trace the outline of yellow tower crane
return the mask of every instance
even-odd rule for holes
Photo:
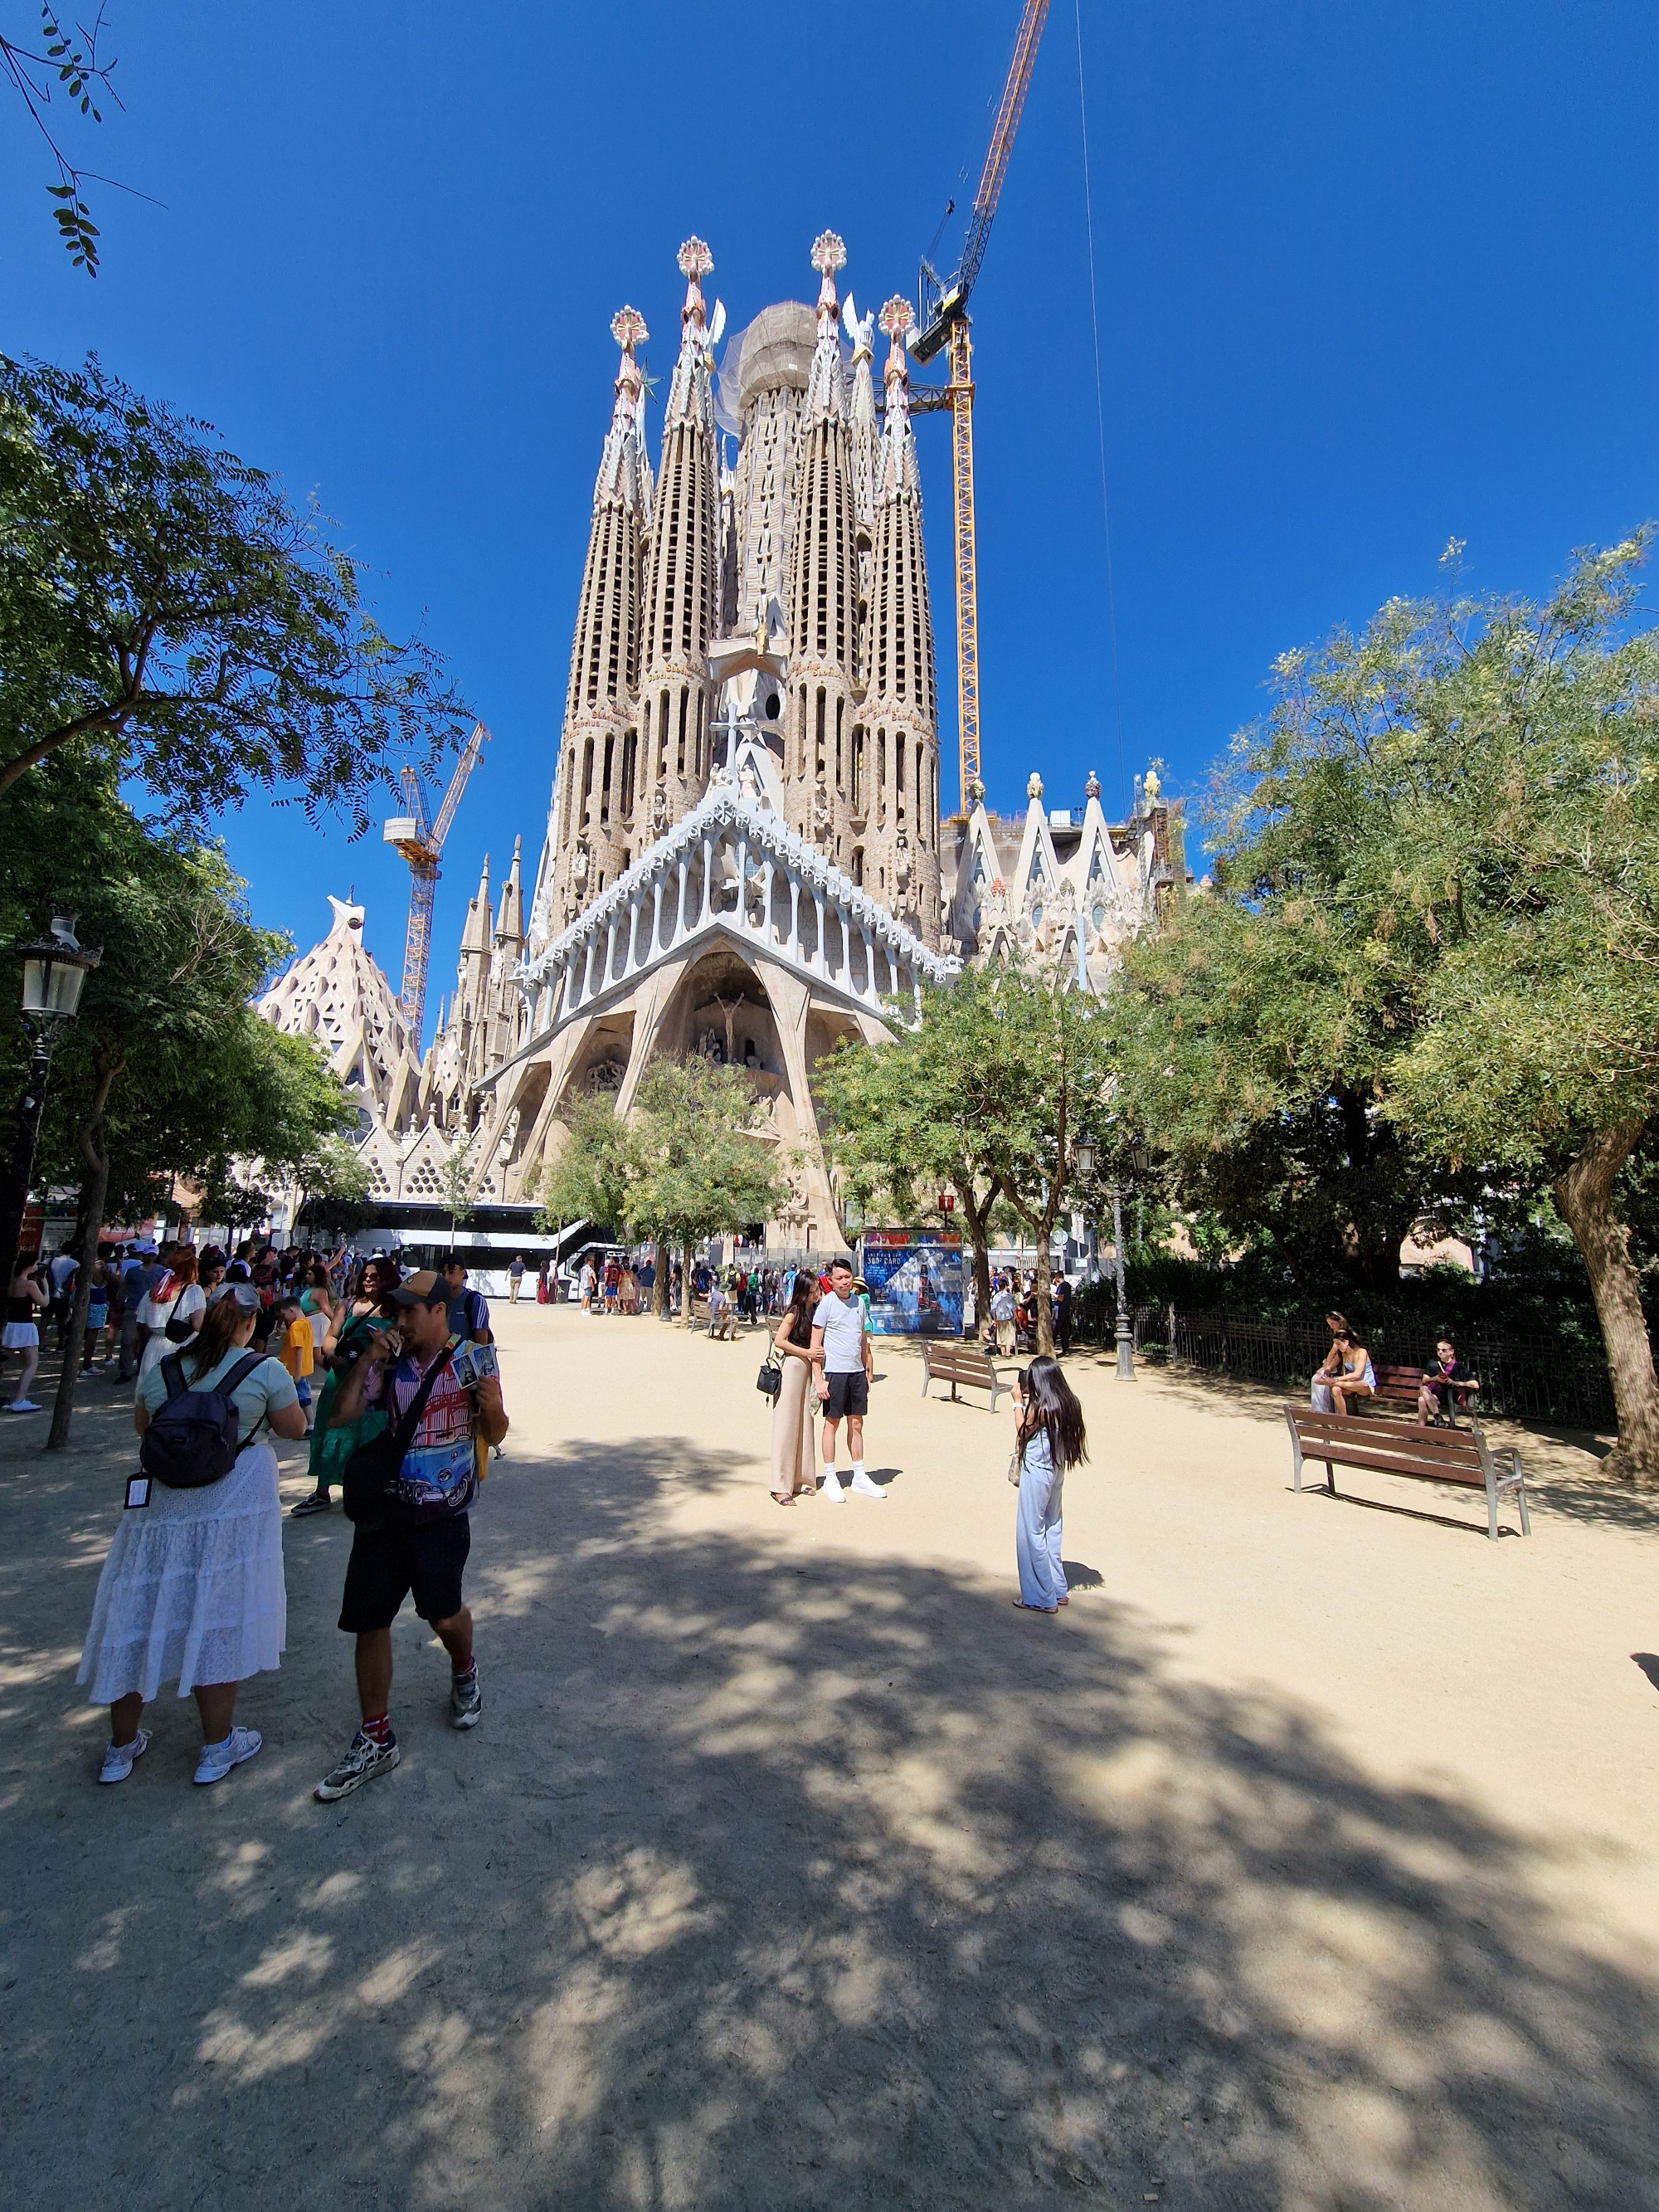
[[[965,817],[980,791],[980,726],[972,422],[974,389],[967,303],[980,270],[1024,103],[1049,0],[1025,0],[1014,50],[959,262],[954,275],[942,281],[927,258],[921,263],[916,336],[909,351],[923,363],[949,345],[950,383],[941,387],[912,389],[911,409],[949,406],[953,415],[953,459],[961,810]]]
[[[408,811],[385,822],[383,841],[395,846],[411,868],[411,887],[400,1001],[417,1059],[420,1054],[434,903],[441,849],[471,775],[489,732],[477,721],[458,760],[434,823],[428,823],[421,780],[413,767],[404,766],[399,777]]]

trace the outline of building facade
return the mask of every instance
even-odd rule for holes
[[[644,317],[624,307],[611,325],[621,353],[595,485],[550,801],[526,913],[515,859],[495,906],[487,867],[463,929],[455,982],[416,1079],[382,1083],[366,1145],[378,1189],[434,1175],[462,1146],[476,1196],[528,1203],[562,1142],[574,1097],[611,1094],[625,1114],[653,1056],[703,1052],[749,1069],[791,1192],[773,1235],[792,1245],[841,1241],[813,1097],[813,1068],[842,1037],[880,1038],[922,982],[947,985],[965,961],[1008,957],[1050,971],[1063,988],[1102,988],[1119,945],[1186,886],[1177,828],[1149,775],[1127,823],[1108,823],[1093,777],[1079,809],[1048,809],[1034,774],[1024,817],[993,817],[977,791],[968,817],[941,821],[936,659],[905,341],[912,311],[902,296],[863,318],[837,291],[846,249],[830,231],[812,243],[817,302],[768,306],[721,345],[725,310],[704,299],[713,255],[694,237],[678,255],[685,289],[655,470],[647,451]],[[876,398],[874,336],[878,323],[889,344]]]

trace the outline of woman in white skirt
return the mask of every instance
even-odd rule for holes
[[[192,1247],[180,1244],[169,1253],[169,1273],[140,1304],[137,1320],[149,1331],[139,1367],[139,1383],[155,1369],[168,1352],[179,1348],[199,1327],[208,1300],[198,1280],[198,1258]]]
[[[304,1436],[305,1420],[293,1382],[280,1362],[266,1358],[234,1391],[241,1449],[230,1474],[202,1488],[173,1489],[153,1484],[149,1505],[123,1511],[100,1581],[77,1680],[90,1686],[90,1702],[111,1707],[111,1736],[98,1778],[105,1784],[124,1781],[151,1738],[139,1724],[143,1705],[175,1679],[180,1698],[194,1691],[204,1744],[194,1780],[213,1784],[262,1747],[259,1734],[232,1724],[238,1683],[256,1672],[276,1669],[285,1643],[286,1610],[276,1456],[255,1434],[265,1428],[290,1441]],[[228,1285],[209,1310],[193,1341],[178,1350],[187,1389],[206,1390],[233,1367],[250,1342],[259,1312],[258,1292],[249,1285]],[[158,1359],[138,1386],[134,1425],[141,1437],[168,1394]]]
[[[813,1447],[814,1366],[811,1351],[812,1316],[819,1298],[818,1280],[805,1267],[796,1275],[791,1302],[773,1334],[773,1346],[782,1358],[782,1374],[773,1415],[770,1487],[775,1500],[782,1506],[793,1504],[797,1496],[816,1496],[816,1462]]]
[[[3,1330],[3,1351],[18,1352],[22,1360],[22,1371],[8,1410],[22,1413],[40,1411],[41,1407],[29,1397],[29,1389],[38,1368],[40,1339],[38,1317],[48,1302],[37,1254],[18,1253],[8,1289]]]

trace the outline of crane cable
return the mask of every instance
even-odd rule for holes
[[[1092,220],[1080,7],[1080,0],[1074,0],[1090,288],[1109,620],[1120,797],[1127,815],[1127,787],[1125,776],[1122,723],[1103,418],[1103,399]]]

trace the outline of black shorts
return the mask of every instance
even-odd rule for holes
[[[470,1518],[465,1511],[429,1522],[357,1531],[349,1556],[338,1627],[353,1634],[389,1628],[411,1590],[417,1616],[432,1623],[450,1619],[462,1608],[462,1574],[470,1552]]]
[[[830,1373],[826,1376],[830,1395],[823,1407],[824,1417],[834,1421],[849,1416],[863,1417],[868,1410],[868,1383],[865,1371],[860,1370],[852,1373]]]

